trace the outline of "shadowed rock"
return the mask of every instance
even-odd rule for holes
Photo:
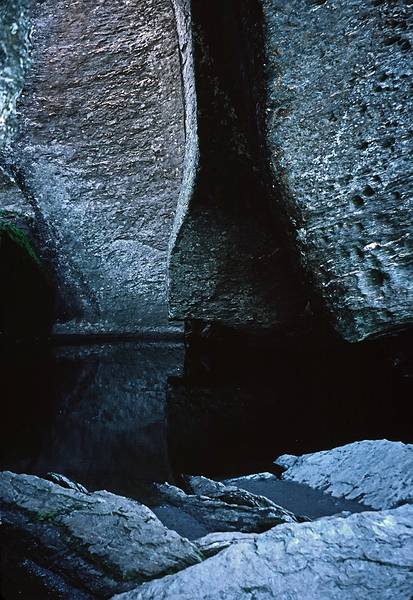
[[[217,482],[210,481],[208,487],[204,484],[197,493],[187,494],[180,489],[167,483],[156,486],[162,498],[162,504],[170,505],[193,518],[197,523],[205,528],[206,532],[227,532],[231,531],[246,532],[261,532],[281,523],[296,522],[296,518],[293,514],[267,499],[233,488],[227,488]],[[157,513],[164,522],[171,526],[161,515],[157,508]]]
[[[225,1],[174,0],[181,53],[186,113],[186,147],[184,176],[171,244],[169,267],[169,290],[170,316],[180,319],[190,318],[224,323],[232,327],[263,330],[293,325],[303,315],[306,302],[302,297],[301,278],[296,273],[282,227],[271,211],[273,192],[267,173],[260,106],[262,81],[262,63],[256,2]]]
[[[191,476],[186,479],[193,493],[219,499],[229,504],[248,506],[252,508],[276,508],[284,510],[266,497],[248,492],[232,485],[224,484],[220,482],[211,480],[201,476]]]

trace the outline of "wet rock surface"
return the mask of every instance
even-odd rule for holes
[[[60,299],[56,332],[128,333],[150,329],[175,330],[167,321],[166,294],[166,254],[180,185],[183,141],[183,112],[178,54],[173,10],[168,0],[104,4],[81,0],[70,4],[46,0],[32,3],[31,64],[19,102],[18,134],[13,141],[13,156],[7,158],[20,185],[42,224],[42,243],[49,255],[50,269],[55,275]]]
[[[217,482],[206,480],[208,484],[202,484],[202,490],[197,489],[197,493],[186,493],[178,487],[166,483],[156,486],[159,496],[159,506],[153,509],[164,524],[193,539],[201,537],[211,532],[261,532],[281,523],[295,522],[297,518],[293,514],[265,498],[253,495],[236,488],[228,488]]]
[[[413,503],[413,445],[385,440],[364,440],[330,450],[300,456],[284,455],[275,460],[276,464],[286,469],[282,475],[283,479],[302,483],[330,494],[335,497],[356,500],[364,505],[377,509],[393,508],[405,503]]]
[[[297,515],[303,515],[311,519],[334,515],[346,511],[353,513],[368,509],[358,502],[340,498],[335,498],[328,494],[318,489],[313,489],[306,485],[285,479],[281,479],[274,475],[269,473],[263,473],[247,476],[243,476],[223,481],[224,484],[233,487],[238,487],[252,494],[263,496],[291,511]]]
[[[412,215],[411,204],[412,180],[409,174],[413,151],[410,128],[412,107],[410,99],[413,16],[408,2],[375,1],[367,3],[356,0],[301,1],[263,0],[267,81],[267,135],[274,177],[284,191],[281,204],[288,215],[294,239],[315,290],[323,300],[336,329],[346,340],[355,341],[412,323],[411,226]]]
[[[67,583],[88,593],[103,597],[135,587],[137,583],[167,574],[198,562],[201,556],[196,547],[173,531],[168,530],[148,508],[138,503],[105,491],[85,494],[32,476],[1,472],[0,477],[1,541],[3,547],[16,556],[32,562],[64,579]]]
[[[410,597],[413,586],[413,543],[412,528],[413,506],[408,505],[391,511],[361,513],[345,519],[332,517],[309,523],[282,525],[256,537],[254,542],[238,543],[200,564],[174,575],[144,585],[131,592],[117,596],[116,600],[164,600],[169,599],[192,600],[198,597],[201,589],[204,599],[247,600],[253,595],[255,599],[284,598],[301,600],[305,589],[305,600],[367,600],[373,597],[378,600],[405,600]]]
[[[0,13],[0,146],[0,158],[4,152],[4,159],[7,155],[7,145],[15,128],[16,115],[15,110],[16,101],[21,91],[29,60],[30,0],[9,0],[3,2]]]

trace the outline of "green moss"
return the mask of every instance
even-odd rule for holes
[[[0,296],[0,333],[18,338],[22,337],[43,336],[50,330],[53,316],[54,292],[52,281],[45,267],[38,256],[28,236],[24,230],[10,220],[11,214],[0,216],[0,282],[2,289]]]
[[[22,249],[39,268],[43,271],[43,266],[32,245],[27,235],[20,229],[15,225],[7,221],[1,219],[2,214],[0,212],[0,243],[2,238],[5,234]]]

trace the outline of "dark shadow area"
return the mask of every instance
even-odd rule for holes
[[[227,2],[195,0],[191,4],[192,16],[194,79],[196,94],[196,123],[199,148],[199,163],[195,168],[195,182],[171,255],[169,268],[171,313],[178,318],[197,318],[221,322],[255,331],[262,329],[276,329],[280,326],[296,327],[304,321],[307,298],[302,285],[303,278],[283,224],[276,210],[277,201],[273,183],[270,177],[264,131],[264,73],[262,51],[262,17],[260,4],[255,0],[231,0]],[[191,89],[191,81],[183,83]]]
[[[281,474],[272,461],[281,454],[311,452],[362,439],[381,438],[413,442],[409,409],[413,390],[412,337],[407,333],[380,341],[354,345],[324,340],[304,339],[264,345],[263,340],[229,333],[220,327],[207,331],[199,325],[188,335],[184,369],[182,344],[145,343],[94,344],[53,347],[46,345],[3,344],[0,365],[2,388],[2,418],[0,422],[0,469],[46,476],[49,471],[61,473],[93,489],[105,489],[137,499],[150,507],[165,525],[192,539],[209,533],[211,528],[182,507],[170,502],[151,483],[167,481],[186,489],[183,473],[203,474],[215,478],[265,471]],[[8,600],[34,597],[86,599],[84,594],[21,552],[22,542],[3,528],[0,557],[1,587]],[[314,518],[347,510],[355,513],[366,508],[354,502],[332,498],[323,492],[273,478],[262,481],[243,480],[239,487],[267,496],[291,511]]]
[[[178,481],[181,473],[191,473],[221,477],[265,470],[275,471],[272,462],[279,454],[311,452],[362,439],[381,438],[413,442],[410,406],[413,389],[413,374],[411,334],[405,333],[385,340],[353,345],[333,341],[318,344],[301,340],[274,347],[258,345],[238,336],[234,339],[220,335],[207,340],[191,337],[186,351],[185,366],[183,371],[183,346],[179,344],[100,344],[54,348],[47,345],[3,344],[1,349],[2,415],[0,426],[0,468],[43,475],[50,471],[60,472],[93,489],[104,488],[130,495],[141,495],[139,484],[145,481]]]
[[[172,479],[168,453],[166,427],[166,389],[168,376],[182,372],[183,356],[183,344],[139,343],[130,342],[119,344],[96,344],[75,346],[53,347],[46,345],[3,345],[1,365],[2,396],[2,419],[0,423],[0,435],[1,443],[0,468],[45,476],[49,471],[61,473],[93,489],[105,489],[139,497],[147,491],[139,485],[145,481],[163,481]]]
[[[331,340],[317,343],[314,339],[297,339],[276,347],[257,345],[239,336],[226,336],[222,333],[206,339],[195,336],[190,337],[186,357],[185,377],[170,379],[168,394],[168,423],[170,456],[175,472],[198,473],[215,476],[272,470],[272,461],[282,453],[301,454],[330,448],[357,440],[382,438],[413,442],[413,430],[410,409],[413,387],[412,334],[405,333],[387,339],[353,345]]]
[[[53,321],[54,301],[53,287],[24,230],[10,222],[0,220],[0,279],[1,283],[0,306],[0,334],[14,338],[22,338],[45,337],[49,332]]]

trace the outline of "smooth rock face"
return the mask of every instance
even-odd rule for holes
[[[184,141],[180,70],[173,10],[168,0],[99,1],[83,0],[68,3],[63,0],[33,3],[31,65],[19,104],[19,132],[14,144],[14,168],[26,196],[30,198],[38,217],[44,220],[43,242],[51,251],[54,269],[58,273],[60,298],[58,332],[102,332],[129,333],[147,328],[168,328],[166,300],[166,254],[180,186]]]
[[[406,600],[411,597],[413,586],[413,542],[412,529],[413,507],[409,505],[390,511],[361,513],[347,518],[327,518],[311,523],[283,525],[256,537],[254,542],[238,543],[200,564],[172,576],[146,584],[133,591],[116,597],[120,600],[192,600],[199,597],[200,589],[204,600],[251,600],[268,600],[276,598],[292,600],[345,600]]]
[[[304,455],[300,457],[291,455],[280,456],[274,463],[287,469],[281,477],[287,480],[303,483],[333,495],[351,500],[356,499],[364,505],[377,509],[393,508],[405,503],[413,503],[413,445],[383,440],[367,440],[350,444],[330,450]]]
[[[65,578],[74,585],[89,592],[106,596],[130,589],[140,582],[164,575],[200,561],[200,554],[194,545],[174,532],[167,529],[148,508],[138,503],[105,491],[86,494],[32,476],[1,472],[0,477],[0,505],[2,525],[1,529],[3,548],[18,546],[20,540],[20,552],[25,559],[29,559]]]
[[[321,0],[262,0],[265,28],[267,84],[267,137],[272,156],[273,176],[284,189],[282,205],[289,217],[299,251],[316,290],[325,303],[335,328],[346,340],[355,341],[413,323],[413,282],[411,266],[412,180],[410,175],[413,150],[410,130],[412,106],[409,90],[412,80],[412,51],[413,13],[408,2]]]

